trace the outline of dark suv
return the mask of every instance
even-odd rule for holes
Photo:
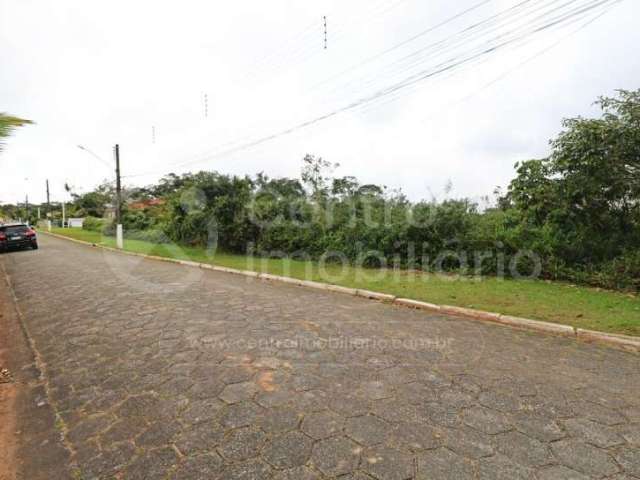
[[[36,232],[31,228],[24,224],[11,224],[7,225],[0,225],[0,251],[4,252],[11,249],[17,249],[28,248],[37,249],[38,247]]]

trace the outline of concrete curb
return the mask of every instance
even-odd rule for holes
[[[393,295],[382,293],[365,290],[357,289],[356,291],[356,295],[364,298],[371,299],[383,302],[393,302],[397,297]]]
[[[518,328],[563,336],[574,337],[576,336],[575,328],[570,326],[534,320],[505,315],[501,315],[494,321],[496,322],[505,325]]]
[[[598,343],[636,353],[640,353],[640,337],[620,335],[575,328],[570,326],[512,316],[455,306],[433,304],[411,299],[399,298],[394,295],[310,281],[264,273],[230,268],[184,260],[149,255],[103,246],[53,233],[43,231],[42,233],[58,238],[123,254],[137,256],[147,259],[175,263],[186,266],[245,276],[264,280],[290,284],[320,290],[341,293],[415,309],[461,317],[467,319],[489,322],[522,330],[571,338],[588,343]]]
[[[398,298],[393,302],[397,305],[417,309],[436,312],[440,312],[441,306],[438,305],[411,299],[402,298]]]
[[[592,343],[590,342],[612,345],[628,351],[636,352],[640,352],[640,338],[636,337],[614,334],[600,332],[583,329],[576,329],[577,338],[585,342]]]

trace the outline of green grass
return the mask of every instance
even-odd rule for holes
[[[322,270],[317,262],[272,259],[266,259],[216,252],[214,257],[209,257],[203,248],[154,244],[143,241],[125,239],[124,246],[126,250],[166,257],[185,259],[239,269],[251,270],[317,281],[393,294],[397,296],[435,303],[466,307],[558,323],[606,332],[634,335],[640,335],[640,298],[635,295],[578,286],[557,282],[522,280],[500,280],[489,276],[480,280],[465,277],[436,275],[350,267],[343,269],[336,265],[328,265]],[[77,229],[53,229],[55,233],[105,246],[115,246],[115,239],[93,232]]]

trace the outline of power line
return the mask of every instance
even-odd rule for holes
[[[443,39],[420,48],[413,52],[392,62],[384,68],[390,70],[391,68],[415,57],[422,53],[430,53],[435,52],[441,54],[454,47],[460,44],[467,44],[476,38],[493,31],[490,27],[495,24],[499,27],[501,21],[512,21],[517,18],[520,13],[518,10],[533,0],[525,0],[488,18],[463,29]],[[412,64],[409,64],[409,68],[405,67],[393,71],[397,74],[410,70]],[[563,0],[551,0],[551,3],[558,2]],[[425,55],[422,59],[429,58],[429,55]],[[360,90],[363,86],[360,82],[359,86]],[[381,74],[378,72],[376,78]]]
[[[350,72],[383,56],[401,47],[414,41],[419,38],[432,32],[491,2],[495,0],[482,0],[471,7],[458,13],[431,27],[385,50],[367,58],[358,63],[347,68],[311,87],[313,88],[322,85],[332,80],[337,77]]]
[[[457,69],[475,60],[492,54],[510,45],[560,24],[581,13],[587,12],[599,6],[613,3],[617,3],[622,0],[595,0],[595,2],[588,2],[580,9],[574,10],[559,17],[555,17],[546,23],[535,28],[526,30],[499,42],[487,42],[462,56],[456,56],[439,64],[423,70],[387,87],[383,88],[372,94],[358,99],[346,105],[290,127],[212,154],[197,160],[174,164],[175,168],[202,162],[255,146],[323,121],[346,111],[354,109],[366,104],[369,104],[424,81]]]
[[[588,21],[581,25],[578,29],[574,30],[549,46],[543,49],[519,64],[485,85],[475,92],[463,98],[454,104],[461,103],[474,95],[496,83],[518,68],[540,56],[559,45],[565,39],[592,24],[599,18],[605,15],[614,5],[623,0],[611,0],[614,2],[611,7],[591,17]],[[372,109],[379,108],[394,102],[406,96],[416,90],[419,86],[417,85],[397,94],[391,96],[387,100],[368,106],[363,107],[360,111],[364,112]],[[568,25],[579,23],[583,18],[591,16],[589,12],[573,19]],[[490,59],[485,59],[476,64],[484,63]],[[523,42],[524,43],[530,43],[530,39]]]
[[[546,22],[555,22],[559,20],[563,20],[567,18],[575,16],[575,17],[568,22],[571,24],[581,20],[583,17],[591,13],[582,6],[576,9],[575,9],[570,12],[566,12],[559,16],[553,18],[553,20],[545,19]],[[611,0],[592,0],[592,4],[587,6],[588,9],[596,8]],[[409,93],[405,91],[397,96],[403,96]],[[536,20],[544,18],[543,16],[536,18]],[[516,31],[512,30],[513,31],[507,33],[513,33]],[[571,4],[577,0],[572,0]],[[554,26],[559,24],[558,23],[554,23]],[[507,34],[504,34],[499,37],[505,36]],[[485,43],[485,46],[490,44],[489,43]],[[536,25],[536,22],[531,25]],[[527,42],[526,38],[524,41]]]

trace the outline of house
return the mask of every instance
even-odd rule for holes
[[[165,204],[165,200],[160,198],[151,198],[153,199],[148,199],[132,202],[128,204],[128,208],[132,210],[143,210],[147,208],[153,207],[160,206]]]

